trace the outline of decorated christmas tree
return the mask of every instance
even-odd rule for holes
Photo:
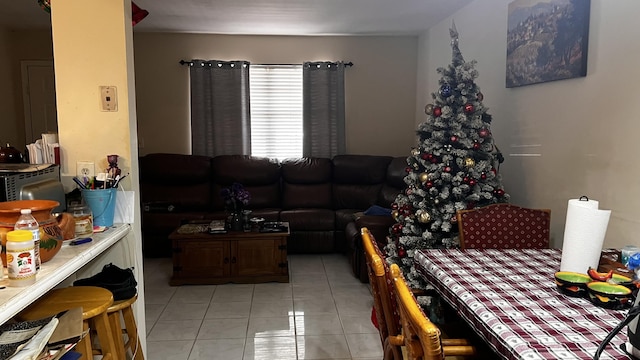
[[[407,186],[392,205],[392,214],[396,222],[390,229],[389,241],[385,249],[390,261],[399,265],[412,288],[428,288],[413,267],[413,258],[416,250],[428,248],[455,248],[459,246],[456,211],[480,207],[495,203],[508,202],[508,196],[503,189],[498,169],[503,157],[496,146],[490,129],[491,117],[487,112],[488,108],[483,105],[483,95],[474,81],[479,74],[474,68],[476,61],[465,62],[458,46],[458,34],[454,24],[450,30],[453,53],[452,62],[447,68],[437,68],[438,73],[442,75],[437,93],[432,93],[433,103],[425,106],[427,118],[418,128],[419,142],[407,159],[407,174],[404,179]]]

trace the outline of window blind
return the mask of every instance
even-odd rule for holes
[[[252,65],[249,68],[251,124],[251,155],[281,159],[302,157],[303,136],[302,117],[303,112],[302,101],[302,65]]]

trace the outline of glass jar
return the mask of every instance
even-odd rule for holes
[[[83,202],[70,205],[68,212],[72,214],[75,222],[75,236],[78,237],[89,236],[93,234],[93,215],[91,210],[89,206]]]

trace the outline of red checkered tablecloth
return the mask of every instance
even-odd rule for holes
[[[561,251],[556,249],[530,250],[484,250],[426,249],[417,251],[414,257],[418,271],[432,284],[441,295],[478,333],[493,349],[505,359],[547,360],[552,359],[591,359],[600,343],[612,329],[624,319],[627,310],[609,310],[595,306],[587,299],[570,297],[557,292],[553,274],[560,268]],[[627,340],[626,326],[612,341],[599,359],[628,359],[618,346]]]

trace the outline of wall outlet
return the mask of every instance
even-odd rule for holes
[[[82,179],[85,177],[89,178],[93,178],[95,175],[95,166],[94,162],[82,161],[78,161],[77,164],[77,171],[76,171],[78,179]]]
[[[115,86],[100,86],[101,108],[102,111],[108,111],[113,112],[117,111],[117,94]]]

